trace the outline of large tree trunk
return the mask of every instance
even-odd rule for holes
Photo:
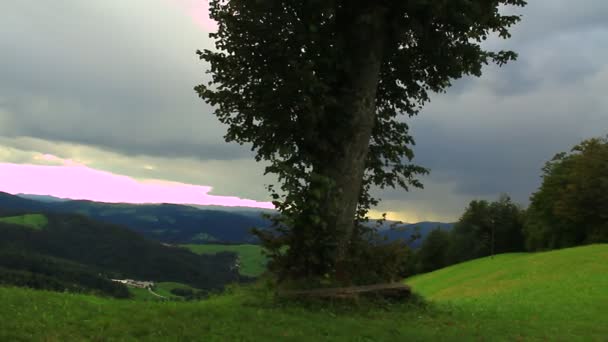
[[[355,13],[345,13],[344,26],[345,69],[341,73],[339,82],[342,86],[336,89],[338,104],[333,113],[326,113],[331,124],[336,125],[336,134],[328,138],[335,143],[326,162],[321,168],[320,173],[333,181],[336,186],[327,194],[328,202],[323,215],[328,227],[334,227],[338,235],[336,254],[336,264],[338,277],[342,277],[341,272],[353,231],[357,206],[360,195],[372,131],[374,126],[376,107],[376,95],[387,33],[386,22],[386,8],[358,8]]]

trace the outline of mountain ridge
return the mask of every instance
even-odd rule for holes
[[[259,243],[258,239],[250,233],[251,228],[267,229],[271,226],[270,221],[262,217],[262,213],[273,213],[274,211],[264,209],[233,207],[201,206],[163,203],[155,204],[106,203],[87,200],[65,200],[50,196],[42,196],[43,201],[33,200],[40,195],[13,195],[0,192],[0,214],[15,212],[79,213],[101,222],[122,225],[150,239],[172,244],[211,243],[242,244]],[[402,239],[411,240],[414,234],[419,234],[424,238],[433,228],[451,229],[453,223],[425,221],[417,223],[408,223],[398,224],[399,229],[390,229],[397,222],[387,221],[380,226],[378,232],[390,240]],[[411,247],[418,247],[422,239],[411,242]],[[369,225],[374,225],[376,220],[370,219]]]

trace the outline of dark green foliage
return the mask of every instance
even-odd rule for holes
[[[216,50],[198,51],[200,58],[210,64],[211,82],[195,87],[199,95],[214,108],[217,118],[228,127],[225,140],[251,145],[258,161],[265,160],[270,164],[265,171],[277,175],[280,182],[280,192],[269,186],[274,202],[282,216],[275,217],[276,233],[260,232],[283,276],[294,278],[323,278],[327,274],[345,281],[354,276],[345,270],[359,269],[345,264],[357,253],[350,250],[364,241],[356,224],[364,221],[368,210],[379,202],[369,194],[372,187],[421,187],[416,175],[427,173],[427,169],[411,164],[414,142],[408,127],[398,114],[416,115],[428,100],[430,92],[444,92],[452,81],[466,75],[480,76],[482,65],[490,63],[503,64],[517,56],[513,51],[494,52],[482,50],[481,42],[494,32],[505,39],[509,37],[508,28],[520,20],[518,16],[500,14],[499,9],[503,5],[525,6],[524,0],[434,1],[266,0],[211,0],[211,18],[218,22],[218,31],[209,35],[216,41]]]
[[[527,247],[532,250],[561,248],[593,243],[608,242],[608,137],[586,140],[573,147],[570,153],[559,153],[551,161],[547,162],[543,169],[543,181],[539,190],[531,196],[531,203],[527,212],[525,230]]]
[[[354,242],[349,255],[347,272],[352,275],[352,282],[363,285],[370,284],[396,282],[413,274],[411,264],[412,262],[413,252],[405,241],[399,240],[390,242],[379,240],[362,240]]]
[[[177,296],[184,297],[192,296],[194,294],[194,290],[187,288],[174,288],[170,290],[171,293]]]
[[[345,272],[351,274],[350,283],[336,283],[329,273],[317,278],[312,277],[306,278],[290,279],[283,270],[288,269],[291,261],[289,257],[294,254],[287,253],[283,243],[278,239],[274,237],[265,241],[265,253],[269,256],[268,270],[279,275],[278,282],[287,281],[291,287],[318,287],[348,285],[352,283],[362,285],[393,282],[414,274],[414,253],[411,248],[411,240],[398,239],[390,241],[376,233],[372,228],[360,225],[355,228],[359,231],[355,236],[360,237],[352,240],[349,254],[347,255]],[[307,253],[303,255],[311,258],[320,254]],[[263,239],[268,232],[260,231],[260,235]]]
[[[422,273],[430,272],[437,269],[447,266],[449,263],[448,256],[448,252],[450,241],[450,232],[436,228],[427,236],[417,254],[417,272]]]
[[[41,255],[26,251],[20,251],[0,250],[0,284],[10,285],[49,290],[99,294],[121,298],[129,298],[129,291],[123,284],[112,282],[98,270],[66,260]]]
[[[450,264],[501,253],[524,251],[523,224],[523,211],[518,205],[514,204],[508,196],[502,195],[499,200],[491,203],[484,200],[475,200],[471,202],[460,219],[455,225],[452,231],[448,253],[448,259]]]
[[[201,289],[221,289],[225,285],[239,280],[238,270],[234,269],[236,254],[227,252],[210,255],[197,255],[185,249],[164,246],[157,242],[147,240],[135,233],[121,227],[97,222],[78,215],[65,215],[53,214],[48,216],[49,222],[45,229],[37,231],[23,229],[18,226],[0,224],[0,251],[11,250],[19,250],[29,254],[38,254],[68,260],[100,270],[115,277],[157,281],[170,281],[188,284]]]

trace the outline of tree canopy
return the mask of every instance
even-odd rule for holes
[[[608,242],[608,137],[588,139],[573,147],[569,153],[564,152],[556,154],[543,168],[543,180],[539,190],[531,196],[531,203],[528,209],[525,231],[528,248],[533,250],[569,247],[588,243],[601,242]]]
[[[225,140],[250,145],[258,161],[267,160],[266,172],[277,174],[281,189],[268,188],[281,215],[277,220],[277,236],[266,236],[266,241],[275,248],[272,257],[283,273],[292,278],[315,278],[329,274],[348,280],[343,271],[351,250],[352,240],[361,235],[357,223],[365,220],[369,209],[379,201],[370,194],[371,187],[422,187],[416,176],[429,171],[412,163],[414,142],[407,124],[399,115],[415,116],[429,99],[430,93],[445,91],[454,80],[466,75],[480,76],[483,65],[490,63],[501,65],[516,58],[514,51],[486,51],[480,43],[492,35],[509,38],[509,28],[520,20],[520,16],[503,14],[500,9],[504,5],[525,6],[525,0],[376,1],[342,0],[211,0],[210,5],[211,18],[218,22],[218,31],[209,35],[215,40],[215,50],[198,51],[200,58],[210,64],[211,81],[196,87],[199,96],[214,107],[217,118],[228,127]]]
[[[524,212],[517,204],[513,203],[508,195],[503,194],[497,201],[490,202],[483,200],[472,200],[452,231],[448,257],[450,264],[500,253],[517,252],[524,250],[523,224]]]

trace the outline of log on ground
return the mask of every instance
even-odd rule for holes
[[[408,299],[411,295],[411,288],[407,285],[399,283],[395,283],[391,284],[379,284],[363,286],[358,286],[334,288],[323,288],[303,290],[296,290],[280,291],[278,295],[285,298],[334,299],[355,299],[359,297],[394,299]]]

